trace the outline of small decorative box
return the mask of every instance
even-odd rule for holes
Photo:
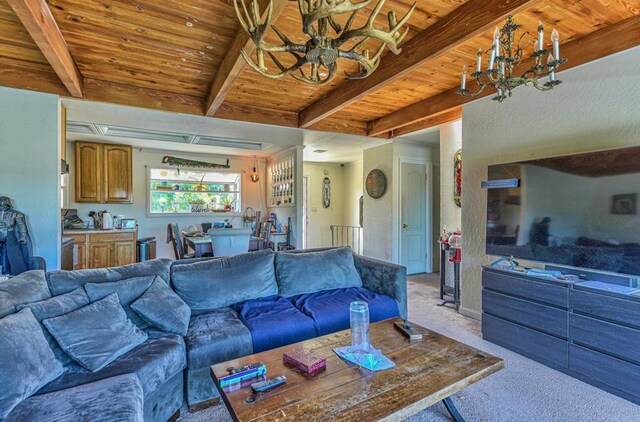
[[[326,359],[309,350],[299,347],[288,351],[283,354],[283,361],[295,367],[305,373],[310,374],[314,374],[322,370],[326,367]]]

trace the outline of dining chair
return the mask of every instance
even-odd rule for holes
[[[178,260],[192,258],[194,257],[194,254],[189,253],[185,253],[186,248],[183,240],[177,223],[169,223],[167,229],[167,243],[172,243],[173,250],[175,259]]]
[[[260,235],[257,241],[257,250],[265,249],[269,248],[272,223],[270,222],[262,222],[260,225]]]
[[[270,242],[270,246],[272,250],[278,251],[295,250],[295,246],[291,245],[291,234],[292,230],[291,221],[291,217],[288,217],[287,222],[287,231],[285,241],[281,242]]]

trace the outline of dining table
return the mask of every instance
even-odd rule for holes
[[[215,256],[212,243],[210,236],[200,233],[195,233],[197,234],[183,232],[184,239],[187,246],[194,251],[194,257],[199,258],[208,255]],[[287,236],[287,233],[271,233],[271,238],[278,237]],[[258,242],[264,239],[250,235],[250,242]],[[274,243],[278,243],[276,240]]]

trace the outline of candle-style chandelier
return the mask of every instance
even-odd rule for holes
[[[521,45],[529,33],[528,31],[523,33],[515,43],[516,32],[520,27],[510,15],[502,29],[496,27],[493,39],[493,45],[489,53],[488,70],[482,70],[482,49],[478,50],[477,56],[476,71],[470,75],[477,80],[478,90],[472,94],[466,87],[468,67],[463,66],[461,86],[457,93],[466,97],[476,97],[488,87],[494,88],[497,93],[492,99],[501,102],[512,95],[512,89],[522,85],[531,85],[540,91],[549,91],[562,82],[556,79],[555,73],[560,65],[564,64],[568,61],[560,57],[559,32],[554,28],[551,35],[552,51],[544,48],[544,27],[540,21],[538,28],[538,39],[533,41],[533,51],[531,58],[535,60],[535,65],[528,69],[523,71],[519,68],[525,57],[524,49]],[[543,83],[541,80],[548,77],[548,81]],[[542,58],[547,57],[546,64]]]

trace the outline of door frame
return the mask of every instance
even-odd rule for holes
[[[303,176],[302,199],[302,222],[303,220],[302,229],[302,245],[303,249],[308,249],[308,234],[309,200],[309,176]]]
[[[432,231],[433,215],[433,189],[429,188],[433,177],[433,164],[427,160],[403,158],[400,158],[398,162],[399,163],[398,174],[398,199],[397,212],[398,210],[397,227],[398,262],[401,266],[403,253],[402,248],[402,196],[403,192],[402,179],[402,168],[404,164],[411,164],[424,165],[426,177],[425,184],[425,205],[424,228],[425,230],[424,237],[426,245],[425,249],[426,255],[426,273],[433,273],[433,246],[431,241],[433,235]]]

